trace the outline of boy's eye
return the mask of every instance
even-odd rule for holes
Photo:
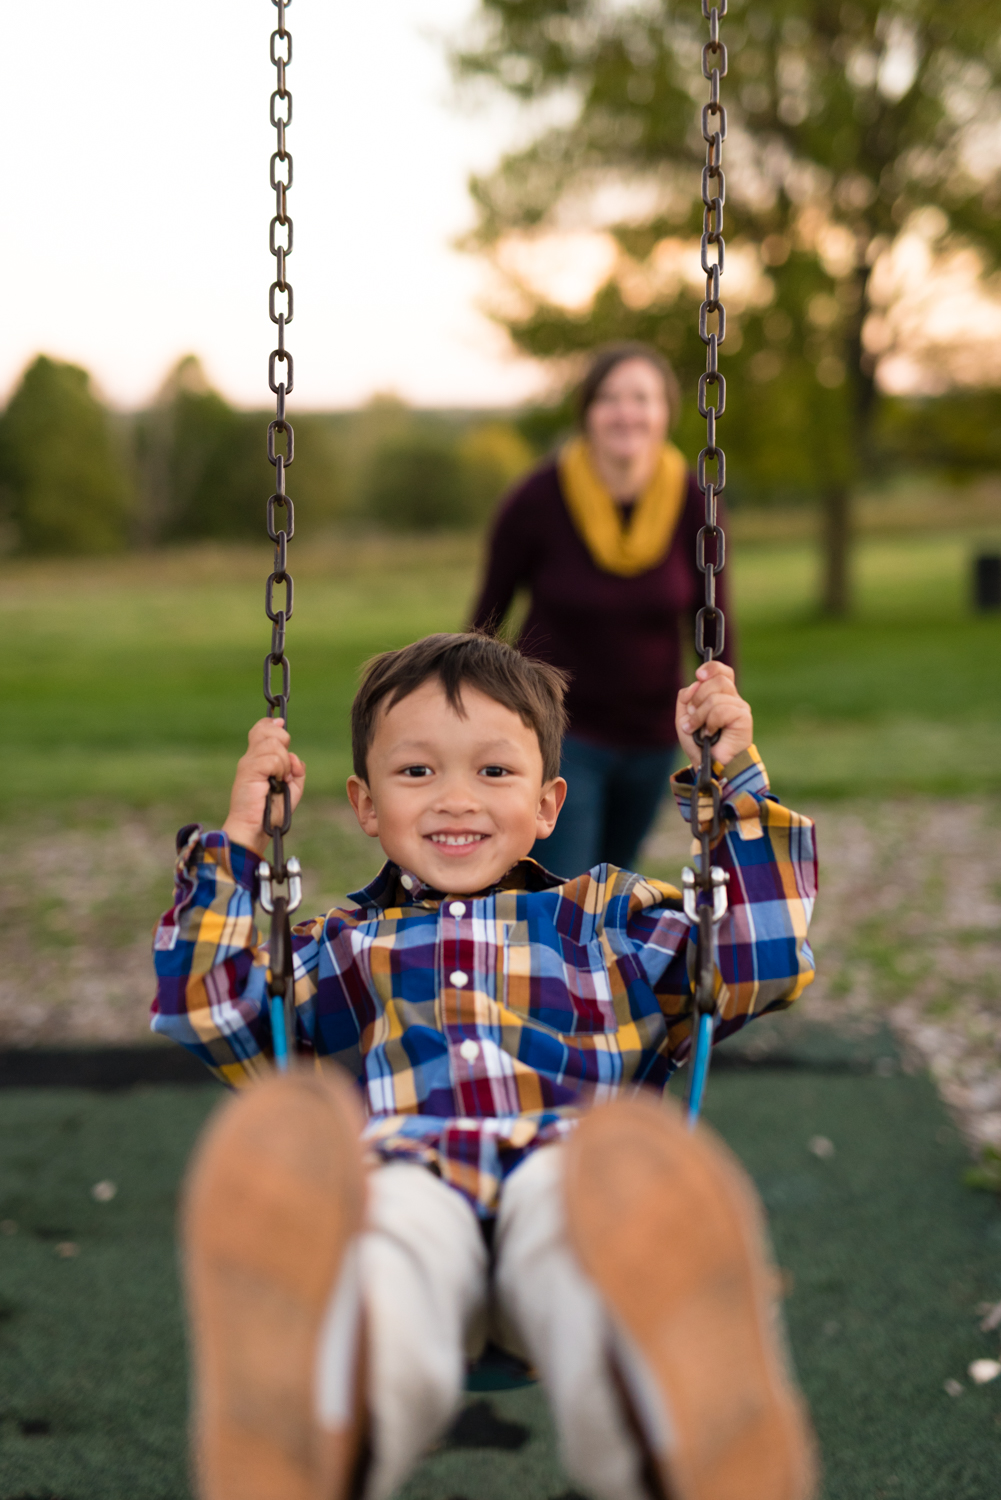
[[[482,768],[480,774],[493,778],[499,778],[509,775],[508,768],[497,765],[489,765]]]
[[[431,774],[430,768],[424,765],[415,765],[402,768],[401,774],[406,777],[419,778],[425,777]]]

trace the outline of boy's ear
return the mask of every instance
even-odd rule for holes
[[[369,837],[378,838],[378,819],[373,798],[366,782],[353,773],[348,779],[346,785],[347,794],[361,828]]]
[[[564,778],[556,777],[542,787],[537,818],[537,837],[543,839],[549,836],[555,827],[559,813],[566,798],[567,784]]]

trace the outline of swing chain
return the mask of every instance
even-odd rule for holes
[[[706,369],[698,381],[698,411],[707,423],[706,444],[697,457],[697,481],[705,502],[704,521],[696,540],[696,566],[704,578],[704,601],[695,618],[695,648],[706,664],[722,654],[725,638],[725,617],[716,600],[716,576],[725,565],[725,537],[717,517],[717,498],[725,487],[725,454],[717,442],[716,423],[725,411],[726,379],[718,370],[718,350],[725,338],[726,316],[720,285],[724,267],[723,213],[725,198],[725,178],[722,163],[726,126],[726,108],[720,101],[720,80],[727,74],[727,50],[719,35],[719,21],[727,12],[727,0],[711,5],[701,0],[702,14],[709,23],[709,39],[702,48],[702,71],[710,86],[710,98],[701,111],[702,136],[706,143],[706,164],[702,174],[703,229],[701,239],[701,264],[706,277],[706,288],[699,314],[699,336],[706,348]],[[701,751],[701,762],[691,799],[690,826],[699,848],[699,869],[684,871],[684,908],[696,929],[695,1013],[710,1014],[715,1010],[713,953],[714,930],[726,912],[726,872],[711,863],[711,846],[720,834],[721,801],[719,787],[713,777],[712,747],[719,738],[719,731],[714,735],[697,732],[694,737]],[[706,463],[715,464],[715,477],[707,476]],[[716,392],[713,404],[709,402],[710,387]],[[710,262],[710,245],[715,248],[715,258]],[[708,325],[715,314],[715,329]]]
[[[286,275],[286,261],[293,249],[293,221],[288,212],[287,196],[293,181],[293,158],[286,145],[286,130],[292,120],[292,95],[287,86],[286,71],[292,60],[292,35],[286,25],[286,9],[292,0],[273,0],[279,14],[270,38],[270,58],[276,70],[276,86],[270,97],[270,121],[276,132],[276,148],[271,157],[269,179],[275,195],[275,211],[269,226],[269,248],[276,261],[275,278],[268,291],[269,318],[277,327],[277,344],[268,359],[268,384],[276,399],[276,412],[267,429],[267,457],[275,471],[274,491],[267,501],[266,522],[268,536],[275,548],[273,567],[265,587],[265,610],[272,627],[271,647],[265,657],[263,683],[269,716],[283,719],[287,727],[290,690],[290,664],[285,653],[286,627],[293,614],[294,585],[287,567],[287,545],[294,532],[294,504],[286,492],[286,471],[294,460],[294,430],[286,415],[286,398],[294,387],[294,361],[286,345],[286,328],[294,320],[293,288]],[[286,1067],[293,1043],[294,992],[290,914],[301,902],[301,874],[298,859],[285,857],[284,840],[292,825],[291,790],[288,783],[271,777],[271,793],[264,809],[263,830],[272,840],[272,856],[258,865],[261,905],[271,916],[268,992],[271,997],[276,1062]],[[276,608],[275,588],[284,586],[284,603]],[[275,895],[274,886],[288,882],[288,895]],[[281,817],[276,821],[271,808],[280,797]],[[278,450],[277,437],[284,436],[284,453]],[[275,671],[280,672],[280,683],[275,686]]]
[[[294,584],[287,567],[287,545],[294,532],[294,504],[286,492],[286,471],[294,459],[294,430],[285,413],[286,396],[293,390],[294,368],[292,356],[285,343],[286,326],[293,320],[293,289],[286,275],[286,259],[293,247],[293,222],[288,212],[287,195],[293,180],[293,158],[286,145],[285,131],[292,118],[292,95],[286,83],[286,69],[292,58],[292,38],[284,16],[290,0],[272,0],[278,11],[278,23],[270,38],[270,58],[276,69],[276,86],[270,97],[270,120],[276,131],[276,148],[271,157],[269,179],[276,196],[275,209],[269,228],[269,246],[276,260],[276,276],[269,289],[269,316],[278,329],[277,344],[268,357],[268,385],[276,397],[276,415],[267,428],[267,456],[276,473],[274,491],[267,501],[266,522],[268,535],[275,547],[273,568],[266,582],[265,610],[272,627],[271,647],[264,660],[264,693],[270,716],[283,718],[287,726],[291,668],[285,652],[286,627],[293,614]],[[269,879],[281,883],[287,875],[283,841],[291,826],[291,799],[289,786],[272,778],[272,795],[264,812],[264,831],[274,840]],[[273,822],[272,801],[281,796],[281,821]],[[284,604],[276,609],[275,588],[284,585]],[[285,453],[278,451],[277,436],[285,436]],[[285,245],[277,243],[279,230],[285,230]],[[284,297],[285,307],[276,309],[276,298]],[[282,378],[276,379],[278,364],[283,366]],[[276,518],[277,509],[284,511],[284,520]],[[275,670],[280,673],[280,684],[275,685]]]

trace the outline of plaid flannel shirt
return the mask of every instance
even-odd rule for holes
[[[565,882],[525,858],[495,888],[470,896],[434,892],[391,862],[344,907],[293,928],[297,1036],[302,1046],[349,1069],[365,1094],[368,1151],[377,1158],[422,1161],[470,1199],[482,1216],[493,1213],[502,1181],[530,1149],[565,1136],[583,1108],[637,1084],[662,1089],[690,1046],[694,936],[676,887],[604,864]],[[190,1048],[228,1085],[245,1085],[272,1065],[266,989],[267,953],[254,922],[258,856],[219,833],[193,832],[178,858],[175,903],[156,927],[154,946],[158,983],[151,1027]],[[763,766],[754,747],[717,771],[725,817],[713,859],[730,872],[727,914],[718,928],[716,1041],[732,1033],[754,1016],[789,1005],[814,977],[807,930],[817,886],[813,823],[772,798]],[[692,772],[671,778],[681,812],[687,820]]]

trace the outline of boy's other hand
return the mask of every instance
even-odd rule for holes
[[[268,847],[268,836],[262,831],[266,800],[270,794],[269,777],[290,783],[292,810],[297,806],[303,792],[306,766],[290,749],[290,737],[281,718],[263,718],[253,725],[248,736],[248,750],[239,761],[231,794],[229,814],[222,829],[230,839],[263,855]],[[281,796],[274,798],[271,817],[279,823],[282,815]]]
[[[712,735],[718,730],[722,732],[712,751],[714,760],[725,765],[736,755],[750,746],[753,740],[753,719],[750,707],[740,696],[735,685],[734,672],[730,667],[714,660],[697,668],[695,683],[679,692],[676,710],[676,726],[680,742],[694,767],[701,765],[701,752],[693,737],[696,729]]]

